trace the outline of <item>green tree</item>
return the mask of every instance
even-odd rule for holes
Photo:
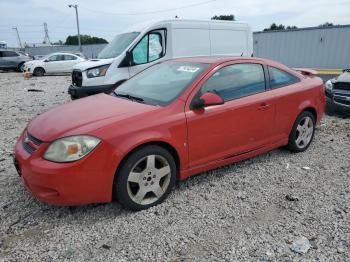
[[[108,43],[108,41],[103,38],[95,37],[96,36],[85,35],[81,35],[81,43],[82,45],[95,44]],[[78,45],[78,36],[76,35],[72,35],[74,36],[69,35],[66,40],[65,43],[65,45]]]
[[[228,15],[218,15],[218,16],[216,15],[211,18],[211,20],[222,20],[235,21],[235,16],[232,14]]]
[[[329,22],[326,22],[322,24],[317,27],[325,27],[334,26],[334,24]]]
[[[268,31],[283,30],[289,30],[296,29],[299,27],[293,26],[287,26],[287,27],[281,24],[279,25],[275,24],[277,23],[272,23],[269,28],[266,28],[262,31]]]

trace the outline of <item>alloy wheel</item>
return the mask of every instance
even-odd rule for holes
[[[312,138],[314,130],[314,123],[310,116],[304,116],[306,117],[302,118],[297,127],[296,132],[296,137],[295,142],[298,148],[302,149],[308,146]]]
[[[130,198],[136,203],[142,205],[148,205],[154,203],[162,197],[166,191],[170,183],[171,177],[171,170],[170,165],[167,160],[163,157],[159,155],[148,155],[148,156],[141,158],[132,168],[128,176],[127,185],[127,191]]]

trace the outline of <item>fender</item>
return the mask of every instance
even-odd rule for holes
[[[188,152],[186,129],[185,120],[182,128],[178,128],[174,131],[166,129],[160,128],[155,128],[151,131],[146,131],[136,132],[132,134],[129,133],[128,136],[124,136],[123,138],[118,138],[119,143],[116,143],[116,147],[121,154],[121,159],[123,159],[134,150],[139,147],[145,144],[154,143],[165,143],[171,147],[175,150],[178,156],[179,160],[179,170],[187,169],[188,165],[188,157],[187,150]]]

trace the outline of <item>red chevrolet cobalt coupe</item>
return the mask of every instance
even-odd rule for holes
[[[306,70],[300,73],[276,62],[257,58],[227,57],[201,57],[172,60],[157,64],[143,71],[121,85],[110,95],[100,94],[68,103],[54,108],[32,120],[20,136],[15,148],[15,165],[26,188],[39,199],[50,204],[65,205],[76,205],[117,200],[125,207],[135,210],[146,209],[163,201],[171,190],[176,180],[182,180],[192,175],[251,157],[285,145],[293,152],[300,152],[307,149],[313,138],[316,124],[320,122],[325,108],[323,82]]]

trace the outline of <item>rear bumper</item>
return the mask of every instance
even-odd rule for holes
[[[102,143],[86,157],[75,162],[67,163],[56,163],[46,160],[41,157],[48,146],[48,143],[43,143],[38,150],[31,154],[24,149],[22,144],[23,134],[15,145],[14,163],[20,177],[21,177],[22,183],[29,192],[38,199],[43,202],[54,205],[65,205],[69,206],[95,203],[110,202],[112,199],[112,193],[114,176],[118,162],[117,158],[112,149],[107,143]]]
[[[68,93],[70,94],[72,99],[76,99],[92,95],[100,93],[109,93],[113,91],[114,85],[112,84],[108,85],[90,86],[81,86],[81,87],[70,85],[68,89]]]

